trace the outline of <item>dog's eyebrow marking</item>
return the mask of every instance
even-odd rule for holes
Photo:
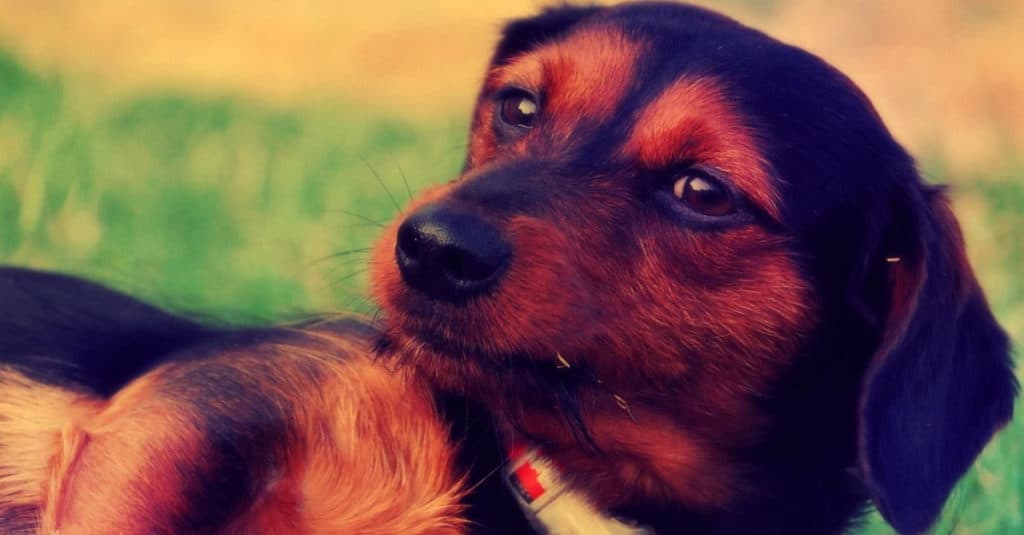
[[[654,170],[685,162],[694,162],[711,166],[724,172],[735,185],[770,217],[780,221],[779,194],[773,183],[771,167],[762,154],[751,127],[743,122],[741,113],[734,108],[714,78],[684,76],[671,84],[654,99],[639,111],[632,130],[621,152],[622,156],[639,164],[642,168]]]
[[[547,126],[556,135],[571,136],[579,126],[598,123],[608,119],[613,115],[634,80],[637,62],[644,48],[642,43],[628,37],[619,29],[612,26],[600,25],[578,30],[563,40],[543,45],[492,71],[486,83],[488,90],[493,91],[509,85],[515,85],[544,93],[542,112]]]

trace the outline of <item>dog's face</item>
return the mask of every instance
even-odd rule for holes
[[[890,433],[884,422],[873,436],[875,403],[898,403],[899,393],[875,396],[863,376],[905,375],[897,346],[912,335],[928,269],[944,271],[950,290],[935,299],[977,309],[979,323],[992,323],[961,252],[955,225],[939,198],[920,184],[912,162],[887,131],[868,101],[845,77],[816,58],[722,17],[689,6],[637,4],[614,8],[561,8],[509,25],[491,63],[475,109],[465,170],[456,180],[424,193],[385,234],[374,251],[373,293],[386,314],[390,344],[442,387],[482,401],[513,429],[547,446],[568,470],[582,475],[584,489],[605,507],[647,501],[704,509],[727,508],[744,493],[745,452],[782,425],[775,400],[807,369],[835,357],[834,399],[820,400],[845,413],[852,438],[858,402],[867,408],[860,414],[861,461],[878,504],[892,509],[886,462],[869,455]],[[1001,332],[991,330],[991,377],[1000,388],[992,414],[979,427],[982,434],[1003,421],[1012,391]]]
[[[745,406],[750,393],[760,391],[786,363],[815,321],[813,289],[798,265],[782,220],[779,183],[748,117],[729,101],[729,81],[710,75],[683,55],[662,55],[664,36],[640,34],[623,19],[602,18],[528,51],[501,51],[488,75],[476,109],[465,171],[461,178],[426,194],[409,209],[410,216],[378,246],[377,294],[401,335],[423,353],[444,355],[428,367],[453,388],[500,388],[518,399],[531,380],[529,369],[581,368],[603,382],[609,391],[636,403],[645,392],[672,392],[699,414],[729,414],[741,432],[752,424]],[[502,373],[523,368],[524,377]],[[717,374],[731,370],[725,382]]]

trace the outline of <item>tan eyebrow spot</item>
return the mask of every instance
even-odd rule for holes
[[[594,26],[579,30],[562,40],[544,45],[492,70],[485,87],[491,92],[510,85],[541,92],[543,96],[542,111],[546,127],[557,135],[570,136],[581,125],[594,124],[610,118],[633,82],[637,61],[643,50],[642,43],[629,38],[620,29],[610,26]]]
[[[741,114],[729,101],[715,79],[703,77],[683,77],[672,84],[639,112],[630,135],[621,151],[622,156],[637,163],[644,169],[659,169],[683,162],[693,162],[714,167],[724,172],[737,187],[772,218],[780,219],[779,194],[774,187],[771,168],[765,159],[750,127],[743,122]]]

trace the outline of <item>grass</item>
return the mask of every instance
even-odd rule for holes
[[[309,309],[360,308],[362,253],[323,259],[332,253],[366,248],[379,228],[369,221],[387,221],[397,209],[386,190],[401,204],[409,197],[400,170],[406,168],[410,190],[451,177],[462,161],[464,123],[421,125],[388,118],[339,105],[317,104],[287,110],[251,105],[234,98],[193,99],[179,94],[154,94],[110,102],[96,94],[26,71],[9,57],[0,57],[0,214],[0,257],[6,262],[67,270],[99,279],[149,298],[232,318],[273,317]]]
[[[212,98],[169,92],[108,99],[95,87],[29,71],[9,56],[0,54],[0,262],[77,273],[173,308],[239,322],[280,319],[310,311],[370,311],[364,297],[366,249],[380,228],[374,223],[389,219],[412,191],[451,178],[460,166],[464,147],[465,118],[427,123],[409,121],[333,101],[280,108],[232,97]],[[957,206],[977,269],[997,314],[1017,340],[1024,340],[1024,283],[1014,273],[1024,261],[1024,168],[1010,166],[956,181]],[[1024,425],[1016,422],[991,444],[973,472],[961,484],[937,533],[978,534],[1024,533],[1024,472]],[[872,535],[891,532],[873,516],[861,533]],[[941,166],[925,164],[928,174],[937,181],[949,181]]]

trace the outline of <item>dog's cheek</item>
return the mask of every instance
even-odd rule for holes
[[[554,361],[556,352],[579,346],[590,336],[595,317],[590,288],[585,283],[571,253],[573,245],[570,239],[554,225],[543,220],[527,216],[514,216],[507,222],[505,231],[514,248],[512,265],[495,295],[474,305],[473,312],[479,319],[481,342],[502,352],[526,352],[542,358],[549,356]]]
[[[475,112],[469,141],[469,147],[467,157],[467,168],[477,167],[493,158],[496,145],[496,137],[491,125],[493,118],[493,107],[489,102],[479,101]]]
[[[669,385],[690,403],[742,420],[749,411],[749,399],[764,391],[788,364],[798,345],[814,325],[813,293],[782,245],[755,229],[724,236],[708,234],[662,239],[650,237],[644,242],[647,253],[623,271],[633,279],[633,284],[608,285],[601,302],[618,303],[618,312],[608,315],[608,353],[619,356],[602,365],[629,369],[612,369],[608,372],[623,376],[642,374],[646,384]]]
[[[805,279],[802,271],[784,242],[753,228],[746,230],[733,241],[725,240],[721,245],[723,249],[722,255],[731,258],[732,274],[729,281],[730,287],[724,289],[717,295],[721,309],[727,313],[722,315],[722,328],[743,352],[741,356],[765,371],[767,381],[781,367],[788,366],[798,347],[815,327],[817,320],[817,299],[810,281]]]

